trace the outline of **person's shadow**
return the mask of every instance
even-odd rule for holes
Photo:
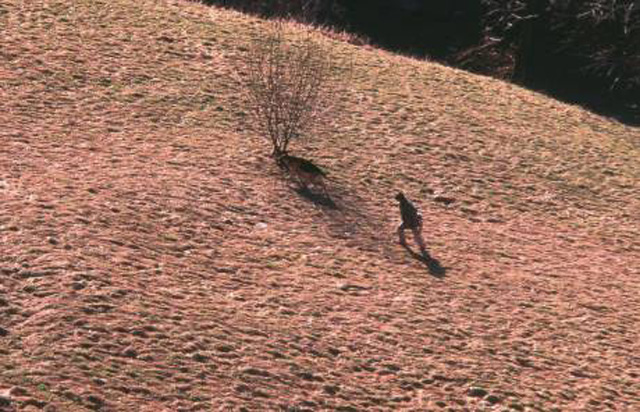
[[[446,275],[446,268],[442,266],[440,262],[435,258],[430,255],[426,249],[421,255],[415,252],[407,245],[402,245],[411,255],[415,259],[423,263],[427,268],[430,274],[431,275],[437,278],[444,278]]]

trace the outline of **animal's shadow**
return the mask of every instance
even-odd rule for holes
[[[447,268],[442,266],[439,260],[431,256],[426,250],[421,254],[415,252],[406,245],[402,246],[409,252],[412,257],[425,265],[431,275],[437,278],[444,278],[446,275]]]
[[[327,194],[314,192],[308,188],[304,187],[299,187],[293,190],[297,193],[304,198],[319,206],[324,207],[335,210],[339,209],[338,205],[334,202],[332,198]]]

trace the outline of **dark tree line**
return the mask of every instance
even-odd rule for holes
[[[329,25],[367,37],[372,43],[403,53],[434,58],[476,72],[509,79],[522,85],[544,91],[563,99],[585,105],[633,124],[640,124],[640,0],[207,0],[211,4],[222,5],[269,17],[286,16],[309,22]]]
[[[476,47],[466,51],[456,62],[463,67],[488,74],[495,74],[483,68],[483,63],[499,55],[512,80],[526,86],[546,91],[563,99],[581,103],[640,126],[640,0],[483,0],[485,10],[482,17],[483,39]]]

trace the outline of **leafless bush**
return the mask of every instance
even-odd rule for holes
[[[252,41],[248,47],[245,61],[246,67],[242,81],[246,90],[251,113],[260,131],[268,137],[273,147],[272,155],[277,157],[286,153],[291,141],[311,133],[322,118],[330,113],[337,77],[334,71],[334,63],[331,52],[320,40],[313,38],[311,33],[295,32],[288,32],[286,23],[282,21],[273,21],[263,36]]]

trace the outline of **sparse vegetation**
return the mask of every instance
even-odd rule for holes
[[[256,123],[272,144],[272,155],[277,158],[286,153],[292,140],[311,134],[315,125],[328,116],[333,105],[334,84],[333,63],[330,49],[308,33],[287,33],[285,21],[274,21],[269,24],[265,33],[253,39],[248,48],[248,52],[244,61],[246,69],[242,81],[247,91],[249,108]]]

